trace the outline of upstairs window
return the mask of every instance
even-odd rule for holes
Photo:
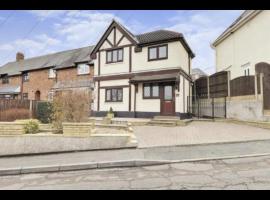
[[[249,63],[242,65],[242,66],[244,70],[244,76],[250,76],[250,63]]]
[[[159,45],[161,46],[149,47],[148,50],[148,60],[151,61],[156,60],[167,59],[168,57],[168,45]]]
[[[106,52],[106,63],[111,63],[122,62],[123,60],[123,50],[122,48],[120,49],[110,50]]]
[[[89,74],[90,72],[89,65],[88,65],[85,63],[80,63],[82,64],[78,64],[77,68],[78,70],[78,75]]]
[[[29,81],[29,73],[27,72],[25,72],[22,74],[23,82],[25,82]]]
[[[2,84],[8,84],[9,82],[9,80],[8,75],[4,75],[2,78]]]
[[[55,78],[56,76],[56,70],[51,68],[50,70],[49,68],[49,78]]]

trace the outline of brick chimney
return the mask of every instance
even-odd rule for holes
[[[21,60],[24,60],[24,54],[20,52],[17,52],[16,56],[16,60],[17,62]]]

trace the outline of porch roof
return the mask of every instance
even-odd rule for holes
[[[0,87],[0,94],[19,94],[20,92],[20,86],[3,86],[5,87]]]
[[[130,83],[147,82],[156,82],[173,81],[179,81],[179,75],[181,74],[177,73],[174,73],[170,74],[154,75],[142,76],[144,75],[137,75],[130,79]]]
[[[55,84],[52,88],[52,90],[63,90],[68,89],[85,88],[93,88],[93,81],[91,80],[70,80],[68,81],[60,81]]]

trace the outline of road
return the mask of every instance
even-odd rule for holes
[[[262,156],[260,157],[255,157],[231,159],[193,162],[183,163],[176,163],[168,165],[151,166],[134,168],[118,168],[82,171],[76,171],[57,173],[31,174],[16,176],[6,176],[0,177],[0,189],[60,189],[143,189],[226,189],[270,189],[270,156]]]

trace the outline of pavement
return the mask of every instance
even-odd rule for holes
[[[187,190],[270,190],[270,156],[256,157],[202,161],[183,163],[177,163],[154,166],[137,167],[129,168],[122,168],[100,169],[77,171],[50,173],[27,174],[16,176],[4,176],[0,177],[0,189],[3,190],[94,190],[98,189],[113,190],[136,190],[141,189],[160,190],[164,189]]]
[[[230,143],[225,143],[201,145],[174,146],[164,147],[158,147],[135,149],[113,150],[79,152],[55,154],[25,156],[0,158],[0,175],[21,174],[43,172],[54,172],[74,170],[85,169],[110,168],[113,167],[132,167],[150,165],[156,165],[173,163],[178,162],[187,162],[199,160],[208,160],[230,158],[237,158],[251,156],[270,155],[270,140],[263,140],[261,141],[240,142]]]

